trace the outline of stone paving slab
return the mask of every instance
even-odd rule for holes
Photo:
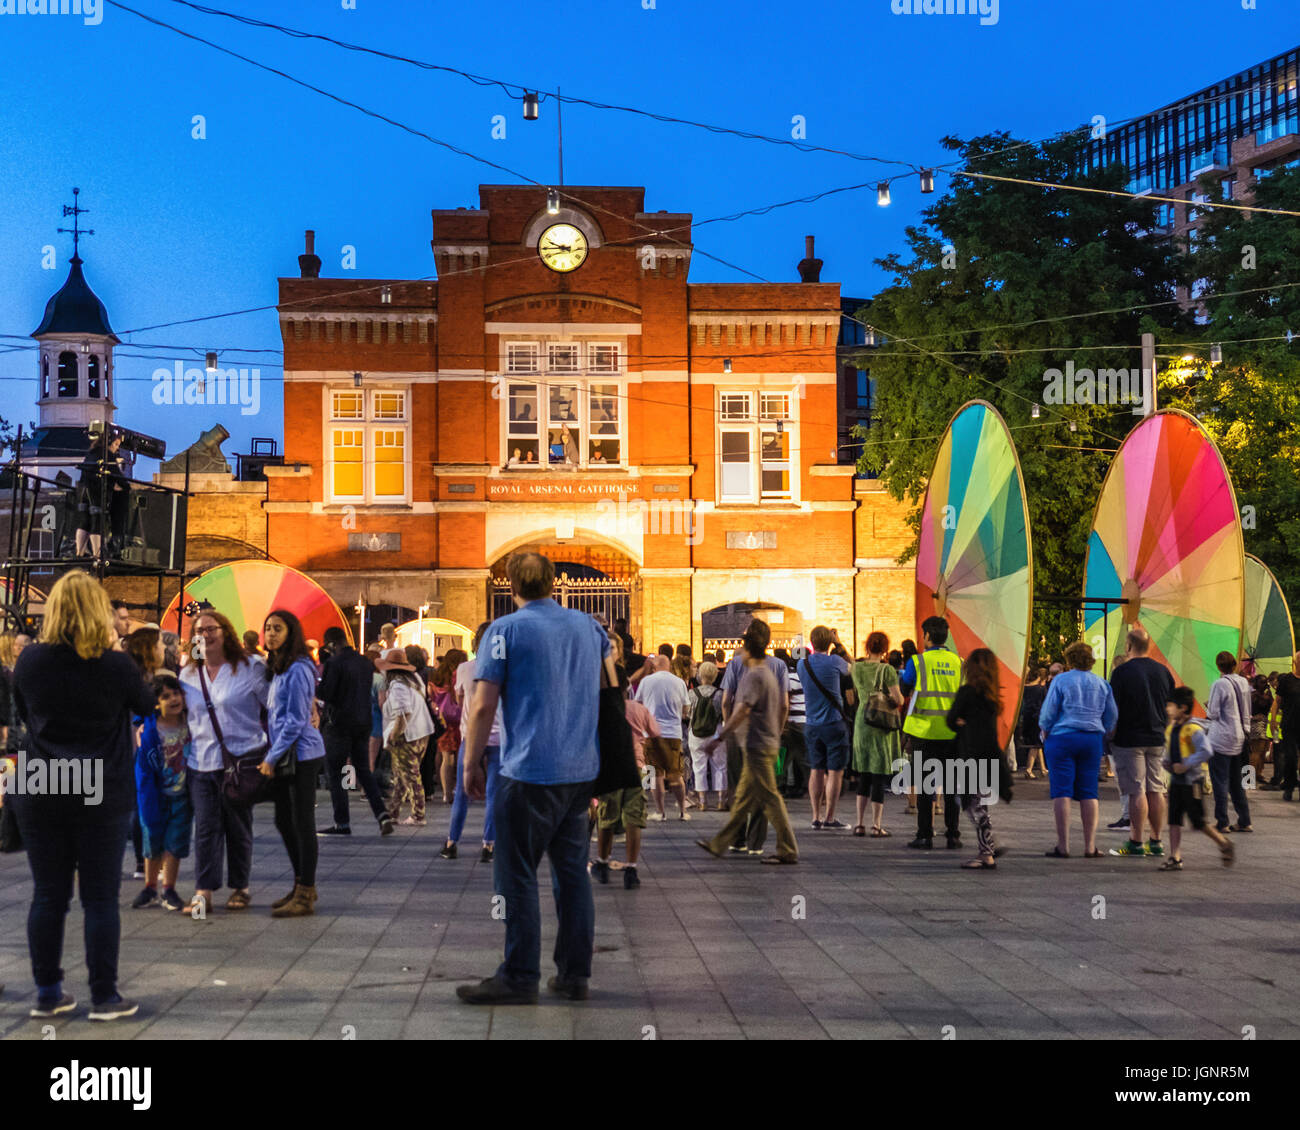
[[[991,810],[998,836],[1010,849],[994,874],[959,871],[972,850],[917,852],[905,848],[914,825],[901,798],[888,798],[886,822],[894,837],[880,840],[809,830],[807,801],[790,804],[803,859],[799,867],[767,868],[748,858],[712,859],[693,845],[726,819],[715,812],[649,826],[638,892],[623,891],[621,873],[594,888],[598,933],[591,1001],[573,1004],[543,996],[538,1008],[475,1009],[456,1001],[454,985],[490,974],[500,959],[504,927],[492,917],[491,869],[467,837],[461,860],[438,859],[448,809],[433,804],[427,829],[402,828],[385,840],[362,823],[351,839],[322,839],[318,913],[311,919],[273,921],[265,905],[290,887],[289,867],[266,807],[256,813],[254,909],[234,915],[219,903],[205,923],[158,910],[130,911],[136,883],[123,881],[122,991],[145,1006],[135,1022],[92,1027],[76,1016],[52,1023],[58,1039],[684,1039],[939,1039],[949,1026],[963,1039],[1239,1039],[1247,1024],[1263,1039],[1300,1037],[1300,980],[1294,977],[1300,873],[1293,864],[1300,810],[1273,793],[1253,794],[1256,834],[1238,837],[1238,864],[1225,870],[1204,836],[1184,835],[1185,872],[1162,875],[1153,860],[1083,859],[1077,823],[1069,861],[1043,858],[1055,836],[1043,782],[1018,783],[1015,803]],[[32,1000],[24,930],[31,885],[24,856],[0,859],[0,1038],[42,1039],[44,1026],[25,1017]],[[80,910],[75,904],[68,919],[65,959],[69,991],[85,999]],[[555,927],[548,873],[542,868],[544,978]],[[1119,810],[1112,787],[1103,788],[1103,827]],[[1102,829],[1103,850],[1123,837]],[[320,794],[318,814],[327,823],[328,799]]]

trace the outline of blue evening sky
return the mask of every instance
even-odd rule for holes
[[[0,334],[0,370],[0,417],[25,423],[36,417],[36,354],[19,350],[66,273],[72,239],[55,233],[75,184],[96,234],[82,243],[88,280],[106,304],[114,330],[140,347],[118,350],[118,421],[183,448],[215,421],[232,432],[226,452],[247,451],[252,436],[283,436],[278,351],[281,345],[274,310],[128,334],[123,331],[276,303],[276,277],[296,275],[304,228],[315,228],[325,276],[431,277],[429,209],[477,205],[477,185],[514,179],[100,1],[103,22],[91,27],[76,15],[0,14]],[[495,3],[345,0],[212,0],[229,10],[517,83],[769,135],[790,137],[794,115],[805,117],[808,142],[919,164],[945,160],[938,138],[1006,129],[1021,137],[1044,137],[1104,113],[1112,123],[1153,109],[1296,45],[1295,0],[1262,0],[1250,11],[1238,0],[1003,0],[991,27],[970,16],[894,15],[889,0],[653,0],[499,0]],[[566,182],[645,186],[647,209],[690,212],[699,221],[892,174],[896,168],[745,140],[617,112],[569,106],[564,115]],[[541,121],[524,122],[518,102],[494,88],[207,15],[170,0],[128,0],[131,6],[543,182],[556,177],[555,104],[543,103]],[[917,221],[923,200],[914,177],[895,184],[891,208],[877,208],[874,190],[846,193],[761,216],[697,227],[696,246],[772,281],[794,281],[806,234],[816,234],[824,281],[840,282],[846,295],[869,296],[886,281],[873,260],[903,247],[903,227]],[[224,363],[260,364],[262,399],[256,415],[208,406],[157,407],[150,400],[153,371],[219,349]],[[747,278],[697,254],[690,269],[693,281],[741,281]],[[356,272],[340,269],[344,244],[356,247]],[[207,140],[191,139],[193,116],[205,116]],[[42,269],[42,248],[58,248],[57,269]],[[506,139],[490,136],[496,114],[506,117]],[[25,6],[23,0],[0,0],[0,13]]]

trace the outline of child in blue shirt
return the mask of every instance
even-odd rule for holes
[[[174,890],[180,861],[189,854],[193,813],[187,790],[186,761],[191,742],[182,683],[169,673],[155,677],[152,685],[158,700],[158,711],[143,722],[136,760],[137,800],[142,830],[145,859],[145,887],[131,905],[137,909],[160,905],[167,910],[184,910],[185,904]],[[164,889],[160,897],[157,890],[160,875]]]
[[[1171,774],[1168,792],[1168,821],[1171,854],[1159,870],[1176,871],[1183,867],[1180,851],[1183,816],[1187,816],[1192,828],[1204,832],[1219,847],[1224,867],[1232,866],[1235,848],[1220,832],[1206,823],[1204,812],[1203,789],[1206,772],[1205,767],[1213,752],[1205,729],[1191,717],[1196,696],[1190,687],[1177,687],[1167,704],[1166,754],[1163,765]]]

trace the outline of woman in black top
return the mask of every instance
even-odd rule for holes
[[[964,663],[964,679],[945,718],[947,726],[956,732],[957,760],[966,764],[968,790],[960,796],[961,806],[969,815],[976,828],[979,856],[963,865],[964,869],[994,869],[1001,850],[997,848],[983,794],[976,791],[980,783],[991,783],[998,789],[1001,761],[998,734],[998,719],[1001,707],[997,658],[990,649],[980,648],[973,651]]]
[[[123,1000],[117,990],[120,931],[119,898],[122,861],[135,799],[132,716],[151,713],[156,701],[130,656],[111,650],[115,638],[112,610],[105,589],[87,573],[73,570],[58,580],[49,594],[39,642],[24,650],[14,670],[14,706],[27,726],[28,740],[9,803],[14,803],[35,886],[28,921],[29,948],[38,995],[31,1017],[48,1018],[74,1011],[76,1000],[63,992],[62,956],[65,922],[75,876],[84,913],[84,938],[92,1001],[90,1020],[111,1020],[133,1015],[139,1006]]]
[[[1035,670],[1033,679],[1025,682],[1016,738],[1017,748],[1026,752],[1027,756],[1024,770],[1026,779],[1035,779],[1034,767],[1036,762],[1046,776],[1039,722],[1039,714],[1047,693],[1048,669],[1040,664]]]
[[[102,508],[107,505],[115,516],[121,509],[117,494],[127,490],[126,478],[122,471],[118,454],[123,436],[105,431],[92,440],[90,448],[80,466],[80,473],[76,496],[78,526],[75,536],[75,553],[79,558],[88,552],[95,557],[100,556],[102,535],[106,524]],[[125,531],[117,529],[119,535]]]

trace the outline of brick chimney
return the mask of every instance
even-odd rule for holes
[[[319,278],[321,259],[314,252],[314,229],[305,231],[305,254],[298,256],[301,278]]]
[[[808,235],[806,239],[806,256],[798,265],[801,282],[808,283],[820,283],[820,272],[823,265],[823,261],[814,257],[814,236]]]

